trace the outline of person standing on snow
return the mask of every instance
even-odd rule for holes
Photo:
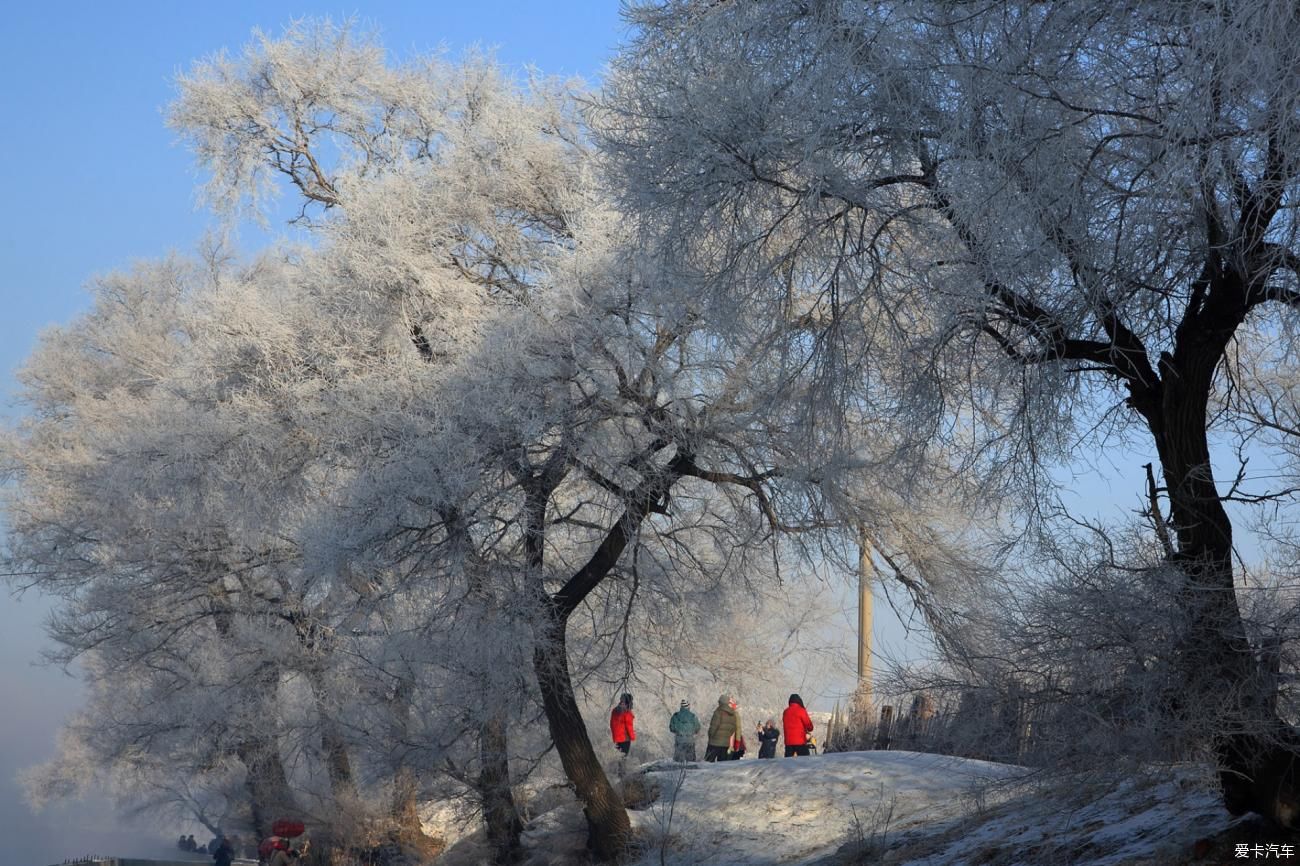
[[[630,693],[623,693],[620,702],[611,713],[610,722],[612,736],[615,747],[625,756],[629,754],[631,745],[636,738],[634,727],[633,698]]]
[[[727,760],[732,747],[733,740],[743,737],[740,719],[735,701],[727,694],[723,694],[719,698],[717,707],[712,716],[708,730],[708,738],[705,759],[706,763],[721,760]]]
[[[229,839],[223,836],[213,851],[212,854],[214,862],[214,866],[231,866],[234,856],[234,849]]]
[[[777,727],[774,719],[769,718],[764,725],[757,727],[757,735],[760,745],[758,759],[775,759],[776,742],[780,737],[780,731]]]
[[[807,712],[802,699],[798,694],[792,694],[789,699],[789,703],[783,714],[783,722],[785,746],[784,757],[810,756],[809,738],[814,726]]]
[[[697,760],[695,739],[702,728],[700,721],[690,709],[689,701],[683,700],[678,711],[670,719],[669,726],[670,732],[674,734],[674,762],[692,762]]]

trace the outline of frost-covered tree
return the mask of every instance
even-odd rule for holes
[[[812,359],[798,329],[778,340],[732,343],[671,289],[682,275],[665,261],[639,253],[627,218],[612,207],[576,102],[562,85],[537,80],[522,89],[479,59],[458,67],[427,59],[389,67],[373,41],[327,24],[303,24],[278,39],[259,37],[240,58],[214,57],[183,78],[171,118],[211,173],[211,197],[231,210],[255,203],[277,177],[285,177],[301,197],[303,217],[321,237],[320,280],[350,288],[331,302],[365,320],[384,321],[431,370],[424,381],[381,383],[362,398],[370,408],[338,415],[346,441],[374,440],[380,447],[348,490],[343,530],[324,530],[338,562],[379,555],[387,568],[457,577],[467,600],[531,630],[531,666],[557,753],[592,822],[594,848],[613,857],[629,837],[628,819],[593,750],[580,710],[573,666],[625,632],[639,598],[683,598],[682,581],[713,589],[718,609],[762,569],[752,563],[780,537],[815,538],[852,516],[900,539],[898,564],[937,562],[945,546],[918,522],[906,482],[871,472],[896,452],[911,452],[910,431],[862,406],[861,414],[879,423],[847,447],[798,420],[812,405],[795,372]]]
[[[479,671],[450,661],[427,673],[412,674],[445,645],[432,642],[414,657],[397,637],[428,628],[450,613],[396,572],[335,567],[318,535],[360,464],[377,453],[343,438],[334,418],[368,412],[376,383],[401,390],[429,368],[404,336],[398,340],[331,306],[328,294],[313,290],[301,253],[288,259],[270,255],[247,269],[169,261],[101,280],[94,309],[72,325],[50,333],[22,373],[30,414],[8,440],[6,457],[17,482],[7,501],[10,531],[6,553],[12,572],[64,600],[50,626],[60,661],[84,660],[93,683],[91,703],[62,760],[42,776],[52,791],[89,757],[110,773],[180,792],[212,771],[224,781],[231,758],[242,762],[251,815],[237,815],[261,834],[282,810],[308,814],[344,843],[377,814],[362,803],[362,791],[393,797],[389,817],[405,836],[419,836],[420,773],[463,753],[464,726],[436,695],[479,681]]]
[[[7,461],[18,482],[8,499],[7,560],[24,581],[64,599],[50,624],[60,662],[92,656],[86,668],[94,686],[88,714],[103,725],[95,737],[85,737],[109,763],[130,760],[144,742],[159,745],[151,761],[166,755],[176,776],[197,775],[234,757],[243,763],[254,825],[269,824],[271,813],[292,803],[266,709],[278,677],[278,663],[249,650],[238,614],[256,593],[239,579],[252,573],[267,556],[245,533],[239,518],[254,514],[230,506],[238,491],[218,474],[199,470],[200,464],[243,452],[210,404],[211,384],[174,380],[194,347],[195,331],[185,309],[205,281],[201,269],[172,260],[99,281],[97,306],[77,324],[50,332],[21,375],[30,412],[8,444]],[[160,741],[169,740],[193,760],[181,759]],[[205,741],[206,757],[193,751],[195,737]]]
[[[674,290],[687,273],[638,249],[632,222],[612,206],[575,99],[559,82],[516,83],[481,58],[456,65],[425,59],[390,67],[375,41],[329,24],[303,23],[276,40],[260,36],[241,56],[206,60],[185,77],[170,119],[196,149],[216,205],[235,213],[287,177],[316,246],[275,252],[242,270],[213,256],[206,269],[166,263],[107,280],[90,315],[48,337],[24,375],[32,415],[10,440],[10,564],[67,601],[57,640],[105,677],[99,695],[130,694],[141,723],[77,728],[67,750],[154,788],[167,788],[164,753],[192,775],[209,773],[215,803],[242,767],[256,829],[290,803],[344,827],[349,806],[380,785],[393,796],[393,817],[410,825],[428,773],[448,775],[476,793],[497,859],[514,857],[520,828],[512,787],[549,745],[540,738],[507,735],[540,711],[563,769],[586,808],[598,856],[615,858],[629,840],[629,819],[595,752],[582,710],[637,679],[637,659],[678,677],[713,666],[710,637],[736,608],[760,608],[787,554],[834,553],[834,531],[868,524],[922,600],[937,569],[955,560],[910,491],[947,469],[857,388],[856,420],[870,420],[873,435],[837,437],[805,422],[818,394],[799,373],[817,359],[804,321],[821,313],[805,304],[775,339],[733,340]],[[715,673],[741,677],[760,644],[739,640]],[[222,732],[217,751],[191,756],[199,729]],[[43,776],[57,790],[65,763]]]
[[[809,373],[830,387],[874,375],[879,364],[905,372],[878,391],[922,436],[942,439],[988,479],[990,490],[1038,496],[1039,467],[1068,456],[1081,438],[1141,434],[1158,459],[1172,527],[1172,560],[1181,576],[1174,599],[1188,625],[1175,657],[1185,691],[1170,713],[1209,715],[1226,806],[1296,824],[1295,735],[1275,714],[1240,613],[1234,583],[1232,528],[1208,446],[1235,338],[1291,320],[1298,300],[1295,196],[1300,188],[1300,16],[1292,3],[889,3],[672,0],[634,5],[635,41],[617,62],[602,125],[631,189],[628,198],[673,257],[708,287],[708,311],[758,331],[790,318],[792,299],[812,299],[805,338],[816,347]],[[845,404],[828,399],[817,409],[832,418]]]

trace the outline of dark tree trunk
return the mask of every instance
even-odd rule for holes
[[[319,673],[313,672],[312,683],[321,741],[321,747],[331,785],[331,791],[336,802],[342,801],[355,802],[357,797],[356,784],[346,741],[328,703]]]
[[[552,739],[566,774],[583,804],[589,827],[589,845],[596,859],[606,862],[616,860],[625,852],[631,836],[631,826],[621,797],[612,785],[595,754],[576,700],[568,668],[565,620],[553,616],[539,637],[534,653],[534,666]]]
[[[506,717],[501,713],[495,713],[480,727],[480,770],[478,785],[487,837],[496,863],[503,864],[518,862],[521,852],[520,835],[523,829],[514,800],[509,770]]]
[[[313,834],[313,840],[320,850],[343,850],[356,833],[356,829],[367,817],[367,810],[360,803],[347,743],[340,725],[335,717],[335,708],[330,701],[323,667],[319,666],[333,649],[332,644],[322,642],[320,637],[306,626],[306,620],[297,620],[294,624],[304,649],[317,655],[317,664],[309,667],[305,672],[311,688],[319,732],[321,753],[329,781],[332,807]]]
[[[690,471],[700,472],[687,454],[679,453],[660,472],[653,474],[631,495],[619,520],[611,527],[588,561],[553,595],[547,593],[541,579],[545,553],[545,518],[548,501],[563,474],[564,461],[553,458],[541,473],[525,479],[526,498],[524,543],[527,559],[537,576],[535,589],[540,610],[534,654],[534,669],[553,741],[566,774],[583,804],[589,830],[589,847],[595,859],[605,862],[621,859],[631,839],[631,826],[622,798],[609,781],[590,742],[571,681],[567,653],[567,621],[588,595],[609,575],[648,514],[663,509],[662,503],[677,480]]]
[[[417,771],[400,759],[393,771],[393,786],[389,814],[393,823],[394,835],[403,848],[423,852],[442,849],[442,841],[426,835],[418,811],[420,786]],[[398,742],[410,742],[410,717],[412,709],[411,684],[408,679],[399,679],[397,687],[388,699],[389,707],[395,724]]]
[[[321,739],[327,762],[334,798],[354,799],[357,794],[352,766],[345,741],[336,722],[327,716],[321,718]]]
[[[237,747],[237,754],[246,769],[246,789],[249,795],[251,818],[254,832],[260,840],[271,834],[271,825],[278,818],[296,814],[296,808],[280,756],[273,740],[258,737],[247,739]]]
[[[390,815],[400,835],[412,833],[424,833],[418,812],[418,779],[413,769],[404,765],[397,768],[394,775],[392,799],[390,809]]]
[[[1187,628],[1177,663],[1185,689],[1179,701],[1199,711],[1214,707],[1212,743],[1218,764],[1225,805],[1234,815],[1253,810],[1287,827],[1295,827],[1300,814],[1296,788],[1297,741],[1292,729],[1275,715],[1268,685],[1251,646],[1236,598],[1232,557],[1232,524],[1215,485],[1208,443],[1208,407],[1214,373],[1225,347],[1245,310],[1209,310],[1199,317],[1198,328],[1181,332],[1174,354],[1161,357],[1160,405],[1145,413],[1160,456],[1177,541],[1174,559],[1186,577],[1180,601],[1186,615]],[[1217,297],[1242,297],[1241,291],[1219,291]]]
[[[239,738],[234,751],[245,768],[245,786],[249,799],[252,829],[258,840],[270,835],[271,825],[278,817],[296,814],[296,806],[274,735],[253,733]],[[280,672],[277,665],[266,662],[253,671],[254,694],[260,697],[275,695],[278,689]],[[228,639],[233,629],[234,615],[223,595],[218,595],[214,607],[214,620],[219,636]],[[268,726],[266,719],[244,718],[234,720],[244,730],[260,731]],[[254,707],[253,712],[265,712],[265,707]],[[273,729],[277,719],[272,718],[269,724]]]
[[[505,702],[500,695],[489,695],[480,708],[486,717],[479,727],[479,746],[480,770],[475,785],[481,803],[485,832],[496,863],[505,864],[517,862],[522,852],[520,837],[523,827],[514,798],[510,773],[507,735],[508,719]],[[450,535],[468,561],[475,558],[475,548],[460,513],[453,510],[446,515]],[[471,596],[486,610],[498,609],[501,605],[472,565],[467,575]]]

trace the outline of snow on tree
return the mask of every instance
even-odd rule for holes
[[[1174,657],[1184,697],[1171,711],[1214,719],[1213,745],[1229,810],[1259,812],[1289,827],[1297,823],[1296,734],[1278,718],[1239,609],[1234,580],[1232,529],[1208,450],[1236,340],[1261,320],[1288,334],[1298,300],[1295,197],[1300,173],[1300,17],[1294,4],[1264,0],[1227,4],[1137,3],[885,3],[668,0],[632,6],[636,39],[617,62],[599,126],[630,190],[625,200],[698,286],[705,315],[760,336],[807,309],[808,376],[828,398],[816,406],[824,420],[856,406],[841,396],[864,379],[922,440],[941,443],[985,479],[990,496],[1044,499],[1041,469],[1087,443],[1104,448],[1110,436],[1141,434],[1156,454],[1166,494],[1184,635]]]
[[[748,342],[739,350],[671,290],[680,274],[637,251],[629,220],[612,206],[574,98],[557,82],[535,81],[518,89],[488,62],[473,59],[459,68],[427,59],[388,69],[371,41],[326,23],[292,27],[281,41],[260,38],[237,60],[215,57],[186,76],[172,118],[211,172],[214,197],[229,208],[256,201],[263,180],[283,173],[302,196],[303,212],[323,239],[319,267],[355,291],[348,304],[362,317],[379,316],[435,370],[439,386],[426,391],[375,389],[373,414],[358,415],[350,437],[372,435],[380,418],[391,445],[352,484],[347,533],[325,531],[343,560],[385,548],[394,568],[458,559],[477,573],[471,592],[508,612],[522,610],[533,631],[532,664],[556,750],[592,821],[594,847],[612,857],[627,839],[627,818],[590,745],[570,674],[570,642],[619,634],[597,621],[590,636],[576,630],[575,615],[603,607],[618,583],[652,577],[759,574],[749,563],[783,536],[815,538],[843,523],[845,511],[873,511],[881,531],[913,539],[914,563],[941,559],[946,546],[920,520],[908,484],[872,472],[886,461],[873,451],[908,450],[911,433],[863,405],[860,416],[879,422],[869,444],[855,439],[852,449],[793,419],[813,404],[791,375],[810,359],[800,331],[770,344]],[[918,460],[916,473],[939,474],[931,460]]]
[[[254,811],[288,802],[281,767],[265,734],[260,716],[273,668],[230,669],[222,657],[240,657],[233,619],[237,586],[227,581],[228,572],[245,566],[253,551],[238,546],[238,513],[229,514],[230,485],[195,482],[194,468],[228,442],[224,431],[197,423],[203,414],[180,388],[158,389],[183,364],[194,337],[183,311],[202,279],[201,271],[171,260],[100,281],[98,306],[78,324],[49,334],[22,374],[32,412],[8,451],[21,488],[9,500],[8,558],[25,580],[67,600],[51,620],[51,633],[61,646],[55,657],[67,662],[93,652],[98,662],[87,666],[93,683],[91,715],[103,725],[97,737],[101,754],[129,758],[137,742],[160,733],[193,737],[206,730],[216,758],[193,757],[197,764],[173,769],[196,773],[230,754],[244,761]],[[249,715],[228,712],[216,697],[224,683]],[[134,681],[116,676],[124,667],[134,669]],[[173,744],[192,754],[192,742]],[[174,757],[160,744],[157,753]]]
[[[454,655],[431,676],[417,673],[446,644],[428,640],[413,657],[409,636],[448,613],[392,572],[323,567],[315,533],[370,450],[337,438],[330,413],[364,414],[377,381],[401,389],[429,367],[403,338],[396,354],[386,333],[331,314],[324,294],[311,288],[301,253],[289,261],[270,257],[241,272],[201,268],[170,261],[102,280],[96,308],[78,323],[49,335],[23,375],[33,413],[9,441],[9,461],[19,483],[9,500],[9,562],[24,580],[65,598],[51,626],[62,661],[85,659],[94,684],[91,706],[74,733],[85,747],[68,750],[75,764],[90,753],[119,778],[138,757],[136,778],[177,792],[236,757],[243,765],[253,828],[263,834],[276,812],[305,809],[344,840],[368,812],[358,797],[364,784],[393,787],[392,818],[418,835],[419,772],[455,756],[460,728],[453,694],[480,680],[480,667],[456,666]],[[46,777],[56,784],[65,774],[56,765]]]
[[[803,308],[777,340],[734,341],[675,292],[683,273],[638,249],[633,222],[613,206],[571,87],[538,79],[521,86],[481,57],[456,65],[426,58],[392,68],[375,42],[344,27],[303,22],[278,39],[261,36],[239,57],[215,56],[184,76],[170,118],[211,172],[210,198],[231,213],[256,204],[282,175],[298,193],[315,247],[276,250],[245,267],[214,251],[205,267],[167,261],[103,280],[93,312],[47,337],[23,375],[32,416],[6,443],[17,482],[8,499],[11,569],[67,600],[55,639],[103,677],[89,719],[123,694],[141,724],[78,727],[40,784],[55,792],[73,765],[107,768],[140,790],[211,811],[242,777],[258,833],[279,808],[312,809],[347,835],[368,791],[387,789],[393,819],[413,827],[416,799],[440,773],[476,791],[496,857],[514,857],[520,826],[511,788],[549,746],[518,731],[540,708],[562,766],[587,810],[597,855],[611,859],[628,843],[629,819],[594,750],[582,710],[655,668],[665,683],[707,670],[738,681],[767,659],[763,638],[797,640],[811,618],[766,616],[783,561],[834,554],[842,526],[870,524],[919,598],[953,554],[938,528],[945,515],[913,497],[917,477],[953,479],[947,464],[915,451],[909,430],[864,398],[853,417],[872,424],[872,435],[838,438],[805,423],[818,398],[799,374],[813,360]],[[716,635],[760,615],[765,629],[726,644],[719,663]],[[210,801],[167,789],[185,775],[208,784]]]

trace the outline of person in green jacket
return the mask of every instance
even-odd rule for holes
[[[719,698],[717,707],[712,716],[708,730],[708,741],[705,757],[705,762],[713,762],[728,759],[733,741],[743,737],[741,723],[736,703],[729,695],[723,694]]]
[[[670,718],[669,727],[671,733],[675,735],[674,750],[674,761],[681,762],[692,762],[697,760],[695,739],[702,728],[700,721],[690,709],[689,701],[683,700],[678,711]]]

